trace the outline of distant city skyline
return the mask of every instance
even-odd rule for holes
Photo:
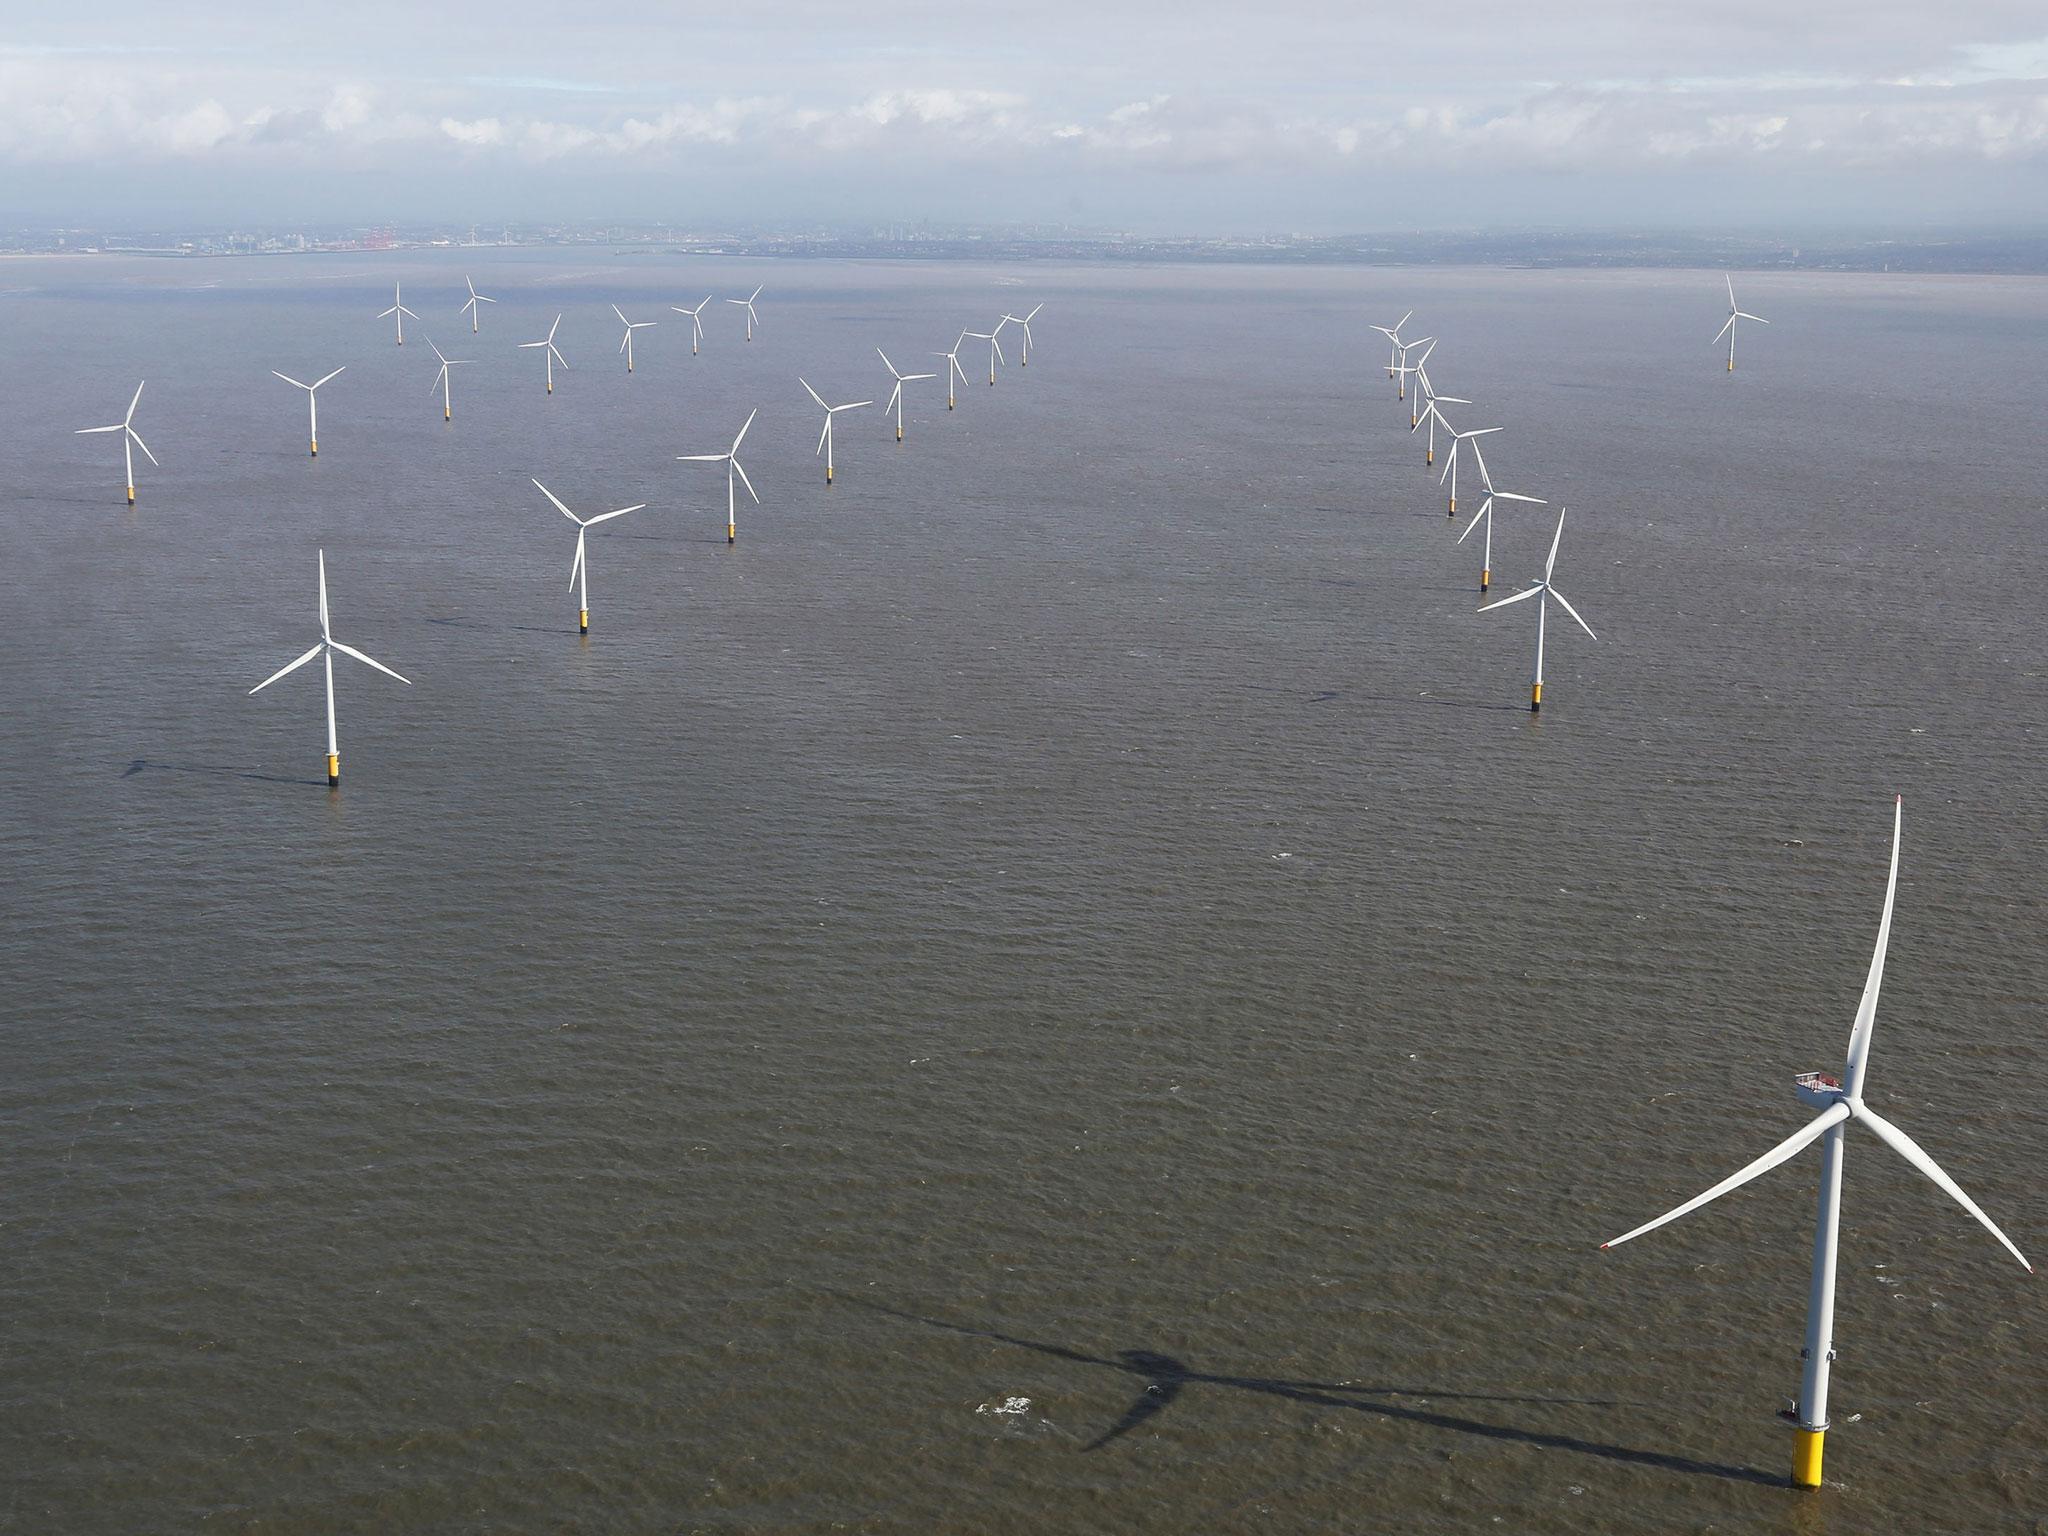
[[[1591,228],[1894,222],[2040,223],[2048,194],[2048,23],[2038,6],[1983,0],[1948,7],[1822,0],[1794,8],[1752,1],[1676,11],[1617,0],[1526,4],[1481,0],[1445,11],[1284,6],[1249,12],[1209,1],[990,9],[912,0],[881,10],[775,0],[700,19],[642,0],[575,14],[522,1],[427,11],[378,0],[319,16],[228,0],[205,17],[118,0],[87,12],[46,7],[11,19],[0,55],[0,220],[109,224],[628,218],[723,224],[1049,223],[1192,234],[1546,226]]]

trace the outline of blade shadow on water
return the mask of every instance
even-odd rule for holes
[[[124,779],[149,771],[191,774],[223,778],[236,778],[274,783],[326,787],[327,781],[323,778],[294,776],[269,773],[254,769],[222,765],[176,764],[137,758],[119,776]]]
[[[1525,1406],[1570,1407],[1631,1407],[1616,1400],[1445,1391],[1428,1387],[1335,1383],[1199,1372],[1173,1357],[1146,1350],[1123,1350],[1111,1358],[1061,1345],[928,1317],[836,1291],[842,1301],[900,1320],[942,1331],[1003,1343],[1070,1362],[1122,1372],[1145,1382],[1139,1397],[1113,1425],[1083,1447],[1084,1453],[1099,1450],[1165,1411],[1193,1385],[1269,1396],[1296,1403],[1362,1413],[1459,1434],[1571,1452],[1653,1469],[1779,1487],[1786,1481],[1761,1471],[1549,1431],[1525,1429],[1379,1399],[1410,1398]]]

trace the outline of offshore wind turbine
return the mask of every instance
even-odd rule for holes
[[[737,452],[758,411],[751,411],[728,451],[722,454],[704,454],[677,456],[678,461],[699,462],[724,462],[728,468],[728,546],[736,542],[736,499],[735,474],[739,483],[744,483],[756,505],[759,499],[737,458]]]
[[[473,282],[466,275],[465,283],[469,293],[468,301],[461,307],[461,312],[468,314],[472,321],[473,335],[479,330],[480,303],[497,303],[497,300],[480,294],[474,287]]]
[[[1407,363],[1408,353],[1416,348],[1423,348],[1423,361],[1433,350],[1435,337],[1424,337],[1411,342],[1399,343],[1399,363],[1394,371],[1397,381],[1397,400],[1407,400],[1406,387],[1408,376],[1416,371],[1420,364],[1412,366]],[[1415,424],[1414,410],[1411,406],[1411,429]]]
[[[947,407],[950,412],[955,408],[955,398],[954,387],[956,379],[959,384],[964,385],[970,381],[958,359],[958,351],[969,333],[963,331],[952,350],[933,354],[947,360],[948,367],[946,371],[947,389]]]
[[[1460,451],[1466,441],[1471,440],[1475,458],[1479,453],[1479,445],[1475,439],[1503,431],[1501,427],[1456,431],[1446,421],[1445,425],[1452,437],[1445,470],[1440,474],[1439,484],[1449,483],[1448,516],[1455,516],[1457,508],[1457,467]]]
[[[1797,1487],[1814,1488],[1821,1484],[1831,1366],[1835,1356],[1833,1333],[1834,1284],[1837,1266],[1844,1130],[1849,1123],[1861,1123],[1967,1211],[2032,1274],[2033,1268],[2013,1242],[1910,1136],[1865,1103],[1863,1091],[1896,891],[1902,818],[1902,797],[1896,800],[1891,862],[1874,952],[1852,1028],[1844,1071],[1839,1079],[1816,1071],[1794,1075],[1794,1092],[1803,1105],[1821,1111],[1800,1130],[1728,1178],[1662,1216],[1601,1245],[1609,1250],[1699,1208],[1790,1159],[1814,1141],[1822,1141],[1822,1163],[1799,1399],[1793,1417],[1796,1424],[1792,1480]]]
[[[1418,367],[1418,381],[1424,402],[1419,422],[1411,424],[1411,436],[1421,424],[1428,427],[1425,467],[1434,466],[1434,432],[1439,424],[1448,432],[1455,434],[1455,430],[1439,408],[1440,403],[1471,404],[1470,400],[1460,397],[1441,396],[1435,391],[1424,367]]]
[[[996,382],[996,368],[998,360],[1003,358],[997,333],[1001,327],[1000,321],[995,331],[989,333],[963,332],[963,339],[969,337],[989,340],[991,344],[989,371],[989,383],[992,388]]]
[[[132,507],[136,501],[132,454],[134,446],[140,446],[153,465],[160,468],[160,464],[132,426],[133,420],[142,391],[146,384],[146,380],[139,384],[122,423],[107,426],[75,430],[74,435],[91,435],[110,432],[122,432],[126,470],[126,501]]]
[[[1735,371],[1735,334],[1738,320],[1750,320],[1767,325],[1771,323],[1761,317],[1740,310],[1735,300],[1732,287],[1732,278],[1724,272],[1724,280],[1727,284],[1729,303],[1729,315],[1722,328],[1713,339],[1718,342],[1724,334],[1728,337],[1729,347],[1727,371]]]
[[[579,531],[570,578],[571,590],[579,589],[579,635],[587,635],[589,626],[587,582],[586,533],[588,528],[645,507],[644,503],[594,516],[587,519],[580,517],[569,509],[535,478],[533,482],[557,509],[578,526]]]
[[[332,654],[338,651],[410,686],[410,680],[363,653],[331,637],[324,565],[324,549],[319,554],[318,614],[321,639],[311,649],[249,691],[252,696],[317,657],[324,659],[327,733],[326,762],[329,788],[337,788],[339,779],[339,758],[334,693]]]
[[[638,329],[656,326],[660,322],[632,322],[625,317],[617,305],[613,304],[614,313],[625,328],[624,336],[619,351],[625,355],[629,374],[634,371],[633,350],[633,333]]]
[[[452,420],[452,402],[450,390],[450,372],[453,366],[466,365],[470,360],[452,360],[445,357],[428,337],[429,346],[441,364],[439,372],[434,383],[439,386],[444,397],[444,421]]]
[[[1557,529],[1545,564],[1544,575],[1530,586],[1512,596],[1484,605],[1477,611],[1484,612],[1500,608],[1536,595],[1539,600],[1539,615],[1531,709],[1532,713],[1540,711],[1542,697],[1544,645],[1548,601],[1554,597],[1589,636],[1597,640],[1591,628],[1559,591],[1552,584],[1552,576],[1564,521],[1565,509],[1561,509]]]
[[[1493,485],[1478,446],[1474,441],[1473,450],[1484,488],[1484,495],[1478,512],[1456,542],[1462,544],[1472,531],[1483,522],[1485,527],[1482,573],[1479,589],[1484,596],[1490,587],[1491,531],[1493,507],[1496,500],[1538,505],[1548,505],[1543,499],[1520,494],[1498,491]]]
[[[758,318],[754,306],[755,301],[763,290],[764,285],[757,287],[746,299],[727,299],[722,302],[743,306],[746,312],[746,340],[751,341],[753,327]]]
[[[1028,366],[1028,358],[1032,340],[1030,328],[1030,322],[1044,306],[1042,302],[1033,307],[1025,316],[1020,317],[1005,313],[1002,323],[1013,323],[1018,325],[1024,333],[1020,359],[1020,366]]]
[[[1400,328],[1414,315],[1412,310],[1405,313],[1393,327],[1371,326],[1369,328],[1388,338],[1390,343],[1390,358],[1387,366],[1388,378],[1394,377],[1398,358],[1402,344],[1399,335]]]
[[[823,454],[825,458],[826,480],[828,486],[833,483],[834,469],[832,454],[833,432],[833,420],[837,413],[871,405],[871,399],[835,406],[827,404],[800,376],[799,381],[812,398],[827,414],[815,454]]]
[[[397,345],[404,346],[403,321],[406,317],[418,318],[416,313],[403,306],[401,297],[402,289],[400,284],[394,283],[394,306],[379,314],[377,318],[396,317],[397,335]]]
[[[566,370],[568,366],[565,359],[554,345],[553,339],[562,317],[559,312],[545,338],[540,341],[518,344],[520,349],[544,348],[547,365],[546,382],[548,394],[552,394],[552,368],[555,361],[561,361]]]
[[[900,374],[882,350],[877,346],[878,352],[895,381],[891,396],[885,406],[885,414],[893,409],[896,418],[895,427],[896,442],[902,442],[904,435],[902,411],[903,385],[908,382],[931,379],[938,376],[934,373],[922,373],[907,375]]]
[[[309,398],[309,436],[311,448],[310,455],[316,457],[318,452],[317,431],[317,390],[346,369],[345,364],[310,385],[305,384],[273,369],[274,376],[306,391]]]
[[[707,295],[702,299],[697,307],[693,308],[671,305],[672,311],[688,316],[692,322],[692,355],[698,355],[703,332],[701,313],[711,300],[711,296]]]

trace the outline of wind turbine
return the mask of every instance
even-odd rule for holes
[[[133,506],[136,501],[132,454],[134,446],[140,446],[153,465],[160,468],[160,464],[131,425],[143,389],[146,385],[146,379],[138,387],[122,423],[107,426],[75,430],[74,435],[88,435],[118,431],[124,433],[123,443],[127,477],[126,488],[127,505]]]
[[[1833,1356],[1833,1316],[1845,1126],[1852,1121],[1865,1124],[1877,1137],[1961,1205],[2032,1274],[2033,1268],[2013,1242],[1910,1136],[1866,1104],[1862,1095],[1893,910],[1899,861],[1903,797],[1896,800],[1891,863],[1874,952],[1852,1028],[1843,1076],[1839,1080],[1815,1071],[1795,1075],[1794,1090],[1802,1104],[1821,1111],[1800,1130],[1728,1178],[1662,1216],[1601,1245],[1609,1250],[1699,1208],[1790,1159],[1814,1141],[1822,1141],[1822,1163],[1800,1393],[1797,1405],[1792,1480],[1797,1487],[1814,1488],[1821,1483],[1829,1381]]]
[[[1457,541],[1460,545],[1483,520],[1485,527],[1482,575],[1479,589],[1483,595],[1489,590],[1492,511],[1496,500],[1538,505],[1548,505],[1543,499],[1515,493],[1500,492],[1493,485],[1478,446],[1474,441],[1473,450],[1485,491],[1479,511]]]
[[[711,296],[706,295],[694,309],[671,305],[673,311],[690,317],[692,321],[692,350],[693,356],[698,354],[703,332],[701,320],[701,312],[711,300]]]
[[[829,487],[833,483],[834,469],[832,454],[833,430],[833,420],[837,413],[871,405],[873,401],[867,400],[835,406],[827,404],[800,376],[799,381],[817,404],[826,412],[826,418],[815,454],[823,454],[826,462],[826,482]]]
[[[308,392],[309,400],[309,434],[311,449],[310,456],[317,457],[318,450],[317,435],[317,390],[346,369],[343,365],[309,386],[280,372],[272,370],[275,376]]]
[[[1445,470],[1439,477],[1440,486],[1449,481],[1448,516],[1454,517],[1457,509],[1456,483],[1457,465],[1460,451],[1466,440],[1473,440],[1473,452],[1475,457],[1479,455],[1478,437],[1499,432],[1504,429],[1499,427],[1458,431],[1445,422],[1452,439]]]
[[[1589,625],[1550,582],[1564,523],[1565,509],[1561,509],[1558,525],[1546,562],[1544,576],[1522,591],[1511,596],[1482,606],[1478,611],[1483,612],[1507,606],[1533,596],[1539,597],[1539,617],[1531,708],[1532,714],[1541,710],[1544,645],[1548,600],[1554,597],[1589,636],[1597,640]]]
[[[893,409],[896,417],[896,440],[900,443],[904,437],[902,411],[903,385],[907,382],[936,378],[936,373],[923,373],[907,375],[901,375],[878,346],[878,352],[895,381],[895,385],[889,400],[885,405],[885,413]]]
[[[736,542],[736,492],[734,477],[746,485],[755,504],[759,505],[759,499],[737,458],[737,450],[759,411],[752,411],[733,441],[731,448],[723,454],[706,454],[677,456],[678,461],[701,462],[725,462],[728,468],[728,545]]]
[[[1442,396],[1436,393],[1424,367],[1418,366],[1418,380],[1425,403],[1419,421],[1411,425],[1411,435],[1425,422],[1429,428],[1425,463],[1427,467],[1434,464],[1434,433],[1436,426],[1440,424],[1455,436],[1455,430],[1439,408],[1439,403],[1472,404],[1470,400],[1460,397]]]
[[[1740,310],[1736,303],[1732,287],[1732,278],[1724,272],[1724,280],[1727,284],[1729,303],[1729,315],[1720,332],[1715,333],[1714,341],[1718,342],[1724,334],[1728,336],[1729,350],[1727,371],[1735,371],[1735,332],[1738,320],[1751,320],[1767,325],[1771,323],[1761,317]]]
[[[553,339],[560,322],[561,316],[559,312],[547,335],[543,340],[529,343],[518,344],[520,349],[544,348],[547,364],[547,393],[552,394],[552,364],[559,359],[567,369],[566,360],[554,345]]]
[[[632,342],[634,331],[641,328],[648,328],[659,324],[659,322],[631,322],[623,314],[616,304],[613,304],[614,312],[626,329],[619,350],[626,356],[629,373],[634,371]]]
[[[480,303],[495,303],[499,301],[480,294],[474,289],[473,282],[466,275],[465,282],[469,292],[469,298],[460,311],[469,315],[472,320],[472,329],[474,335],[479,329]]]
[[[1397,381],[1397,400],[1406,400],[1406,379],[1422,365],[1409,366],[1407,359],[1409,352],[1416,348],[1423,348],[1423,361],[1432,352],[1435,341],[1435,337],[1424,337],[1411,342],[1398,343],[1400,361],[1395,370]],[[1415,413],[1411,406],[1411,429],[1416,423]]]
[[[1393,327],[1371,326],[1369,328],[1388,338],[1390,343],[1390,358],[1387,370],[1390,378],[1395,376],[1398,355],[1402,345],[1399,335],[1400,328],[1414,315],[1412,310],[1403,315]]]
[[[744,306],[746,313],[746,341],[752,341],[752,329],[758,318],[754,308],[754,302],[763,290],[763,286],[759,286],[745,299],[727,299],[722,302]]]
[[[404,346],[403,328],[403,319],[409,316],[418,319],[416,313],[403,306],[401,296],[401,284],[394,283],[394,306],[379,314],[378,318],[396,316],[397,334],[397,345]]]
[[[948,366],[946,373],[948,391],[947,404],[949,412],[955,408],[954,386],[956,378],[959,384],[966,385],[969,381],[964,369],[959,363],[958,354],[959,349],[969,333],[963,331],[951,351],[940,352],[933,354],[947,360]]]
[[[535,478],[533,482],[562,514],[578,525],[579,533],[570,578],[571,589],[579,588],[579,635],[587,635],[589,626],[587,584],[586,532],[588,528],[645,507],[644,503],[594,516],[587,519],[580,517],[569,509]]]
[[[464,365],[470,360],[451,360],[442,355],[429,336],[429,346],[441,364],[435,383],[440,387],[444,397],[444,421],[452,420],[452,403],[450,391],[450,371],[453,366]]]
[[[1043,307],[1043,302],[1033,307],[1025,316],[1019,317],[1006,313],[1003,318],[1003,323],[1014,323],[1020,326],[1024,338],[1021,351],[1020,366],[1028,366],[1028,359],[1031,342],[1030,322]]]
[[[319,554],[318,612],[321,638],[311,649],[249,691],[252,696],[317,657],[324,658],[327,732],[327,753],[326,760],[329,788],[337,787],[339,779],[339,758],[334,697],[332,653],[338,651],[410,686],[411,681],[367,655],[331,637],[324,565],[324,549]]]
[[[998,322],[996,330],[989,333],[963,332],[963,338],[988,339],[991,343],[989,374],[989,383],[992,388],[996,382],[996,368],[998,360],[1003,358],[997,333],[1000,329],[1002,322]]]

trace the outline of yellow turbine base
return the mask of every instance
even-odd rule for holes
[[[338,786],[339,770],[339,759],[337,753],[329,753],[326,758],[329,787]]]
[[[587,609],[579,609],[579,634],[587,634],[589,626]]]
[[[1482,593],[1488,591],[1490,584],[1490,568],[1482,571],[1481,589]]]
[[[729,546],[736,543],[736,526],[729,523],[728,530],[728,542]]]
[[[834,474],[832,466],[828,465],[826,471],[826,483],[830,486],[833,482]]]
[[[133,506],[136,501],[136,492],[132,485],[127,488],[127,504]]]
[[[1542,698],[1542,683],[1538,681],[1532,684],[1532,701],[1531,706],[1532,712],[1540,709]]]
[[[1455,515],[1457,508],[1455,496],[1451,496],[1448,501],[1448,509],[1449,515]]]
[[[903,441],[903,430],[899,427],[896,432],[896,441],[900,443]]]
[[[1433,466],[1434,460],[1433,448],[1429,448],[1426,453],[1426,465]]]
[[[546,385],[546,391],[550,396],[552,393],[552,387],[551,382]]]
[[[310,456],[317,457],[318,449],[317,440],[312,440],[310,448]]]
[[[1822,1482],[1823,1454],[1825,1431],[1800,1427],[1795,1430],[1795,1440],[1792,1481],[1795,1486],[1803,1488],[1819,1488]]]
[[[1728,371],[1733,371],[1735,366],[1732,357],[1728,363],[1727,367]]]
[[[444,408],[444,421],[452,420],[452,408]]]

